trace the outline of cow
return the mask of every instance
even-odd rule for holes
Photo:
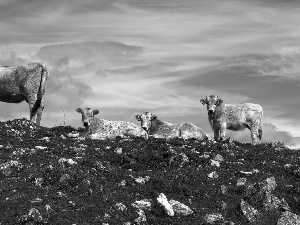
[[[252,144],[256,144],[259,143],[262,137],[262,124],[263,110],[261,106],[257,104],[250,103],[246,103],[238,105],[228,104],[226,103],[216,95],[206,96],[206,99],[201,99],[200,101],[203,105],[207,105],[208,119],[214,133],[214,139],[219,141],[219,138],[224,141],[226,133],[226,129],[236,131],[242,130],[247,128],[251,131]]]
[[[186,122],[178,124],[174,124],[160,120],[158,119],[156,115],[155,115],[150,112],[143,112],[140,114],[135,115],[135,119],[136,119],[141,122],[141,127],[146,131],[148,135],[152,135],[156,138],[169,138],[180,137],[184,139],[194,138],[199,140],[203,140],[208,138],[207,136],[200,128],[189,122]]]
[[[118,136],[123,137],[129,136],[130,137],[146,137],[147,135],[145,131],[140,127],[133,123],[122,121],[111,121],[95,117],[99,112],[99,110],[94,110],[91,108],[84,108],[86,109],[77,108],[76,111],[82,115],[82,120],[85,131],[79,136],[88,137],[94,139],[112,139]]]
[[[45,92],[47,81],[49,74],[48,70],[44,63],[40,62],[31,62],[24,65],[15,67],[0,66],[0,101],[8,103],[19,103],[25,101],[29,104],[30,112],[30,121],[39,125],[42,117],[42,112],[44,108],[43,101],[43,96]]]

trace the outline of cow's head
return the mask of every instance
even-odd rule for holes
[[[90,108],[80,109],[82,108],[77,108],[76,110],[77,112],[82,114],[82,118],[83,126],[86,127],[90,126],[94,118],[94,114],[95,115],[99,113],[99,110],[94,110]]]
[[[150,112],[143,112],[143,113],[136,115],[135,114],[135,118],[139,121],[141,121],[141,126],[147,133],[151,127],[152,123],[152,121],[156,120],[157,118],[158,117]]]
[[[215,109],[216,106],[220,106],[223,102],[223,100],[219,99],[219,97],[215,95],[209,95],[211,96],[206,96],[206,99],[201,99],[200,101],[204,106],[206,103],[207,107],[208,113],[214,113]]]

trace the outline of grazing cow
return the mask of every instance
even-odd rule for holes
[[[252,144],[258,144],[262,137],[262,123],[263,111],[261,105],[251,103],[247,103],[239,105],[235,105],[227,104],[217,96],[211,95],[206,97],[206,99],[201,99],[200,101],[203,105],[207,104],[208,115],[208,119],[211,126],[214,132],[214,139],[218,140],[221,135],[221,140],[225,140],[226,129],[237,131],[247,128],[251,131]]]
[[[145,131],[140,127],[135,124],[129,122],[119,121],[110,121],[98,118],[94,116],[99,113],[99,110],[94,110],[90,108],[87,108],[83,109],[79,108],[75,110],[77,111],[77,112],[82,114],[82,119],[83,125],[85,129],[84,133],[80,135],[83,136],[87,136],[93,139],[99,139],[114,138],[118,136],[124,137],[125,136],[132,136],[130,137],[139,136],[143,136],[145,137],[147,135]]]
[[[40,62],[31,62],[21,66],[14,67],[0,66],[0,101],[10,103],[19,103],[25,101],[29,104],[30,112],[30,120],[40,126],[40,123],[44,106],[43,103],[43,95],[44,95],[48,77],[49,73],[44,63]]]
[[[158,119],[156,115],[154,115],[150,112],[144,112],[139,115],[135,115],[135,118],[139,121],[141,121],[141,127],[149,134],[147,135],[152,135],[157,138],[166,138],[181,137],[185,139],[191,138],[195,138],[199,140],[207,139],[207,135],[203,133],[203,131],[198,127],[192,124],[193,123],[186,122],[178,124],[174,124],[162,121]]]

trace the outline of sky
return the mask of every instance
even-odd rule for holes
[[[42,61],[46,63],[50,73],[44,100],[45,105],[41,125],[48,127],[61,125],[82,126],[81,117],[75,109],[89,107],[100,110],[98,117],[109,120],[122,120],[139,124],[133,116],[147,110],[153,113],[161,120],[173,123],[191,122],[200,127],[211,137],[213,133],[208,121],[206,108],[198,101],[208,95],[218,95],[225,103],[238,104],[248,102],[260,104],[264,109],[263,128],[263,142],[283,141],[287,145],[300,148],[300,6],[299,0],[184,0],[51,0],[0,0],[0,65],[17,66],[32,61]],[[22,117],[29,118],[29,105],[25,102],[18,104],[0,103],[0,122]],[[227,135],[239,141],[251,142],[249,130],[239,132],[228,131]]]

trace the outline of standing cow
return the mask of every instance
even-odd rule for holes
[[[44,63],[40,62],[31,62],[21,66],[14,67],[0,66],[0,101],[10,103],[19,103],[25,101],[29,104],[30,112],[30,120],[40,126],[40,123],[44,106],[43,103],[43,95],[44,95],[48,77],[49,73]]]
[[[200,128],[189,122],[186,122],[178,124],[174,124],[163,121],[158,119],[156,115],[155,115],[150,112],[144,112],[142,113],[134,116],[139,121],[141,121],[141,127],[149,134],[147,135],[152,135],[157,138],[181,137],[185,139],[191,138],[195,138],[199,140],[207,139],[208,138],[206,134]]]
[[[206,96],[206,99],[201,99],[200,101],[203,105],[207,104],[208,115],[208,119],[211,126],[214,132],[214,139],[218,140],[221,135],[221,140],[225,140],[226,129],[237,131],[247,128],[251,131],[252,144],[258,144],[262,137],[262,123],[263,111],[261,106],[257,104],[250,103],[246,103],[239,105],[234,105],[228,104],[224,102],[219,97],[214,95],[209,95],[211,96]]]

